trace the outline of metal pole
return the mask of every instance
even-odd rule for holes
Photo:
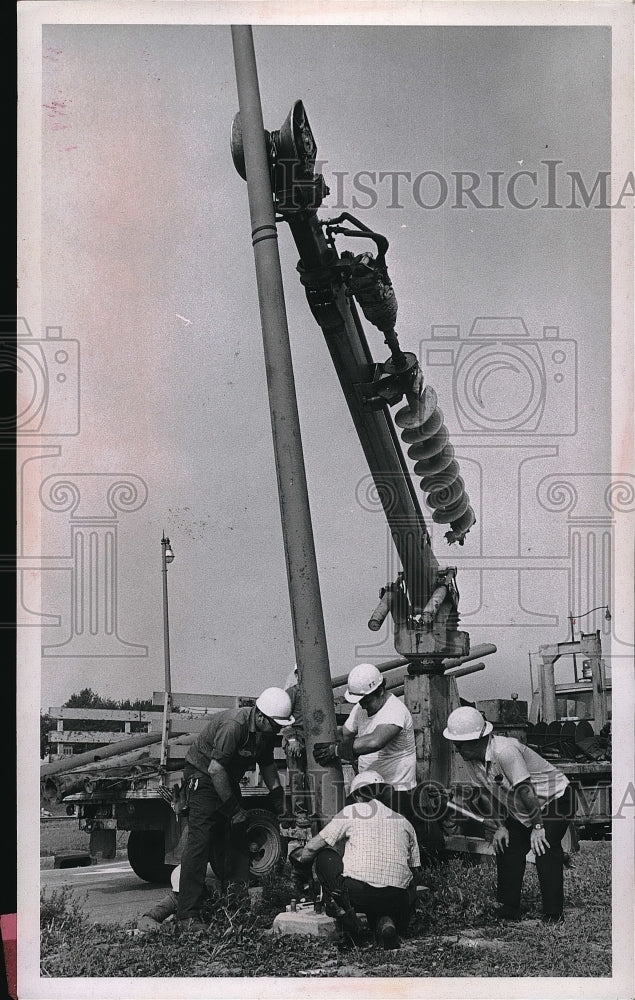
[[[575,642],[574,630],[574,626],[575,616],[569,616],[570,628],[570,638],[571,642]],[[575,652],[573,652],[573,666],[574,682],[577,683],[578,682],[577,661]]]
[[[167,551],[170,546],[169,539],[163,534],[161,542],[162,550],[163,603],[164,666],[164,707],[162,731],[162,739],[160,763],[162,769],[167,765],[167,759],[170,722],[171,700],[171,678],[169,632],[168,601],[167,570],[168,561]]]
[[[309,780],[312,786],[316,823],[322,825],[343,805],[343,782],[341,767],[322,768],[314,763],[312,751],[316,742],[332,742],[337,733],[322,607],[308,496],[279,255],[269,166],[266,148],[252,30],[251,25],[232,25],[232,37],[256,273],[281,518],[300,692],[303,709]]]

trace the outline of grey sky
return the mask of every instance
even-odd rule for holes
[[[42,326],[57,325],[81,346],[81,431],[62,440],[61,456],[42,460],[42,474],[131,473],[147,483],[148,502],[118,521],[118,628],[121,639],[149,647],[149,657],[42,657],[42,705],[59,705],[82,686],[116,698],[146,696],[163,682],[160,539],[164,527],[177,554],[169,573],[173,687],[178,690],[252,694],[285,678],[294,659],[245,186],[233,168],[228,134],[237,103],[229,26],[46,25],[43,36],[43,199]],[[434,537],[439,562],[458,565],[463,624],[475,642],[494,641],[500,649],[483,672],[460,683],[465,697],[529,697],[528,651],[568,636],[569,571],[566,515],[540,506],[535,487],[548,474],[610,472],[610,210],[540,208],[547,197],[547,160],[559,160],[559,203],[572,201],[567,171],[580,171],[587,185],[611,166],[611,35],[607,27],[256,27],[254,33],[266,128],[279,128],[296,98],[304,100],[331,193],[320,214],[328,218],[337,190],[332,171],[347,171],[341,182],[347,208],[390,240],[388,262],[399,303],[398,331],[404,348],[424,353],[433,325],[459,325],[464,338],[477,316],[521,317],[547,372],[544,436],[506,436],[503,448],[478,449],[462,435],[452,403],[451,368],[430,370],[479,520],[462,550],[448,549],[440,533]],[[348,671],[359,658],[383,659],[395,654],[385,629],[374,637],[365,624],[389,572],[387,530],[382,516],[363,509],[355,490],[368,474],[323,338],[309,311],[295,269],[297,257],[289,232],[280,226],[280,248],[332,674]],[[401,179],[401,207],[391,207],[390,181],[372,184],[377,204],[354,209],[351,198],[368,203],[353,181],[360,171],[435,171],[450,183],[448,198],[437,210],[420,207],[412,183]],[[44,573],[42,611],[62,616],[60,625],[43,628],[43,644],[64,642],[70,631],[70,570]],[[453,208],[455,171],[478,173],[482,203],[491,204],[491,172],[501,172],[502,209]],[[43,554],[70,555],[70,514],[41,510]],[[561,339],[577,345],[577,398],[573,393],[572,345],[566,345],[567,380],[559,392],[542,327],[559,326]],[[462,572],[460,559],[482,555],[528,559],[526,572],[499,569],[480,583],[475,561]],[[485,405],[509,407],[526,388],[518,371],[507,380],[492,374]],[[537,185],[518,180],[519,199],[540,198],[536,209],[515,209],[504,191],[509,177],[520,170],[537,171]],[[366,328],[376,359],[385,353],[380,333]],[[432,178],[418,196],[431,202],[437,192]]]

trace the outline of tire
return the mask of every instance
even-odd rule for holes
[[[250,875],[254,884],[259,884],[286,858],[287,848],[287,841],[281,836],[277,819],[274,814],[266,810],[256,808],[249,810],[248,836],[249,840],[251,857],[250,868]]]
[[[137,876],[147,882],[165,885],[169,885],[171,874],[175,866],[166,864],[164,860],[165,856],[165,842],[163,830],[132,830],[128,836],[127,853],[129,864]]]
[[[277,819],[270,811],[259,808],[251,808],[244,804],[249,814],[249,820],[247,831],[251,857],[249,872],[250,883],[255,886],[259,885],[277,866],[285,860],[287,852],[287,841],[281,836]],[[220,881],[223,877],[222,863],[212,850],[209,861],[213,872]]]

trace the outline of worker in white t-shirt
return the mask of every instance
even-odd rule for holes
[[[393,807],[407,815],[408,794],[417,785],[414,728],[411,714],[402,701],[386,690],[385,681],[380,671],[373,664],[361,663],[349,673],[345,697],[354,707],[344,725],[338,729],[338,742],[315,745],[314,754],[316,762],[323,765],[340,758],[352,761],[360,774],[367,769],[376,771],[398,794]]]

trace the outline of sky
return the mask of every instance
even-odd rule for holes
[[[108,698],[146,698],[164,685],[161,537],[164,529],[176,554],[168,573],[170,658],[173,690],[253,695],[288,676],[294,654],[246,190],[232,163],[228,136],[238,105],[229,25],[44,24],[41,54],[41,313],[24,318],[46,361],[49,394],[27,436],[20,472],[25,519],[39,522],[39,551],[24,532],[21,555],[40,561],[40,579],[25,578],[21,612],[26,624],[41,625],[41,703],[46,710],[85,686]],[[403,348],[419,354],[426,380],[435,388],[477,518],[463,548],[449,547],[435,527],[432,542],[439,563],[457,566],[461,621],[473,644],[493,641],[498,649],[482,671],[459,681],[465,698],[530,697],[529,654],[569,636],[568,615],[612,602],[613,561],[608,554],[626,512],[603,501],[611,480],[611,391],[617,363],[611,353],[611,225],[619,211],[585,206],[569,175],[577,172],[589,192],[600,172],[611,172],[611,31],[607,26],[257,25],[254,34],[265,128],[278,129],[297,98],[304,101],[330,193],[318,214],[326,219],[345,209],[389,239],[388,264],[399,305],[397,329]],[[380,662],[395,655],[388,624],[374,634],[365,625],[380,590],[399,570],[383,516],[369,492],[368,470],[319,328],[310,314],[297,274],[294,241],[281,223],[279,245],[331,674],[346,673],[359,661]],[[78,572],[78,545],[96,568],[97,590]],[[628,630],[613,622],[613,655],[628,654]],[[455,193],[458,172],[478,182],[475,201]],[[365,325],[375,360],[387,357],[381,334]],[[603,626],[602,610],[579,622],[589,631]],[[610,196],[615,201],[624,181],[613,175]]]

